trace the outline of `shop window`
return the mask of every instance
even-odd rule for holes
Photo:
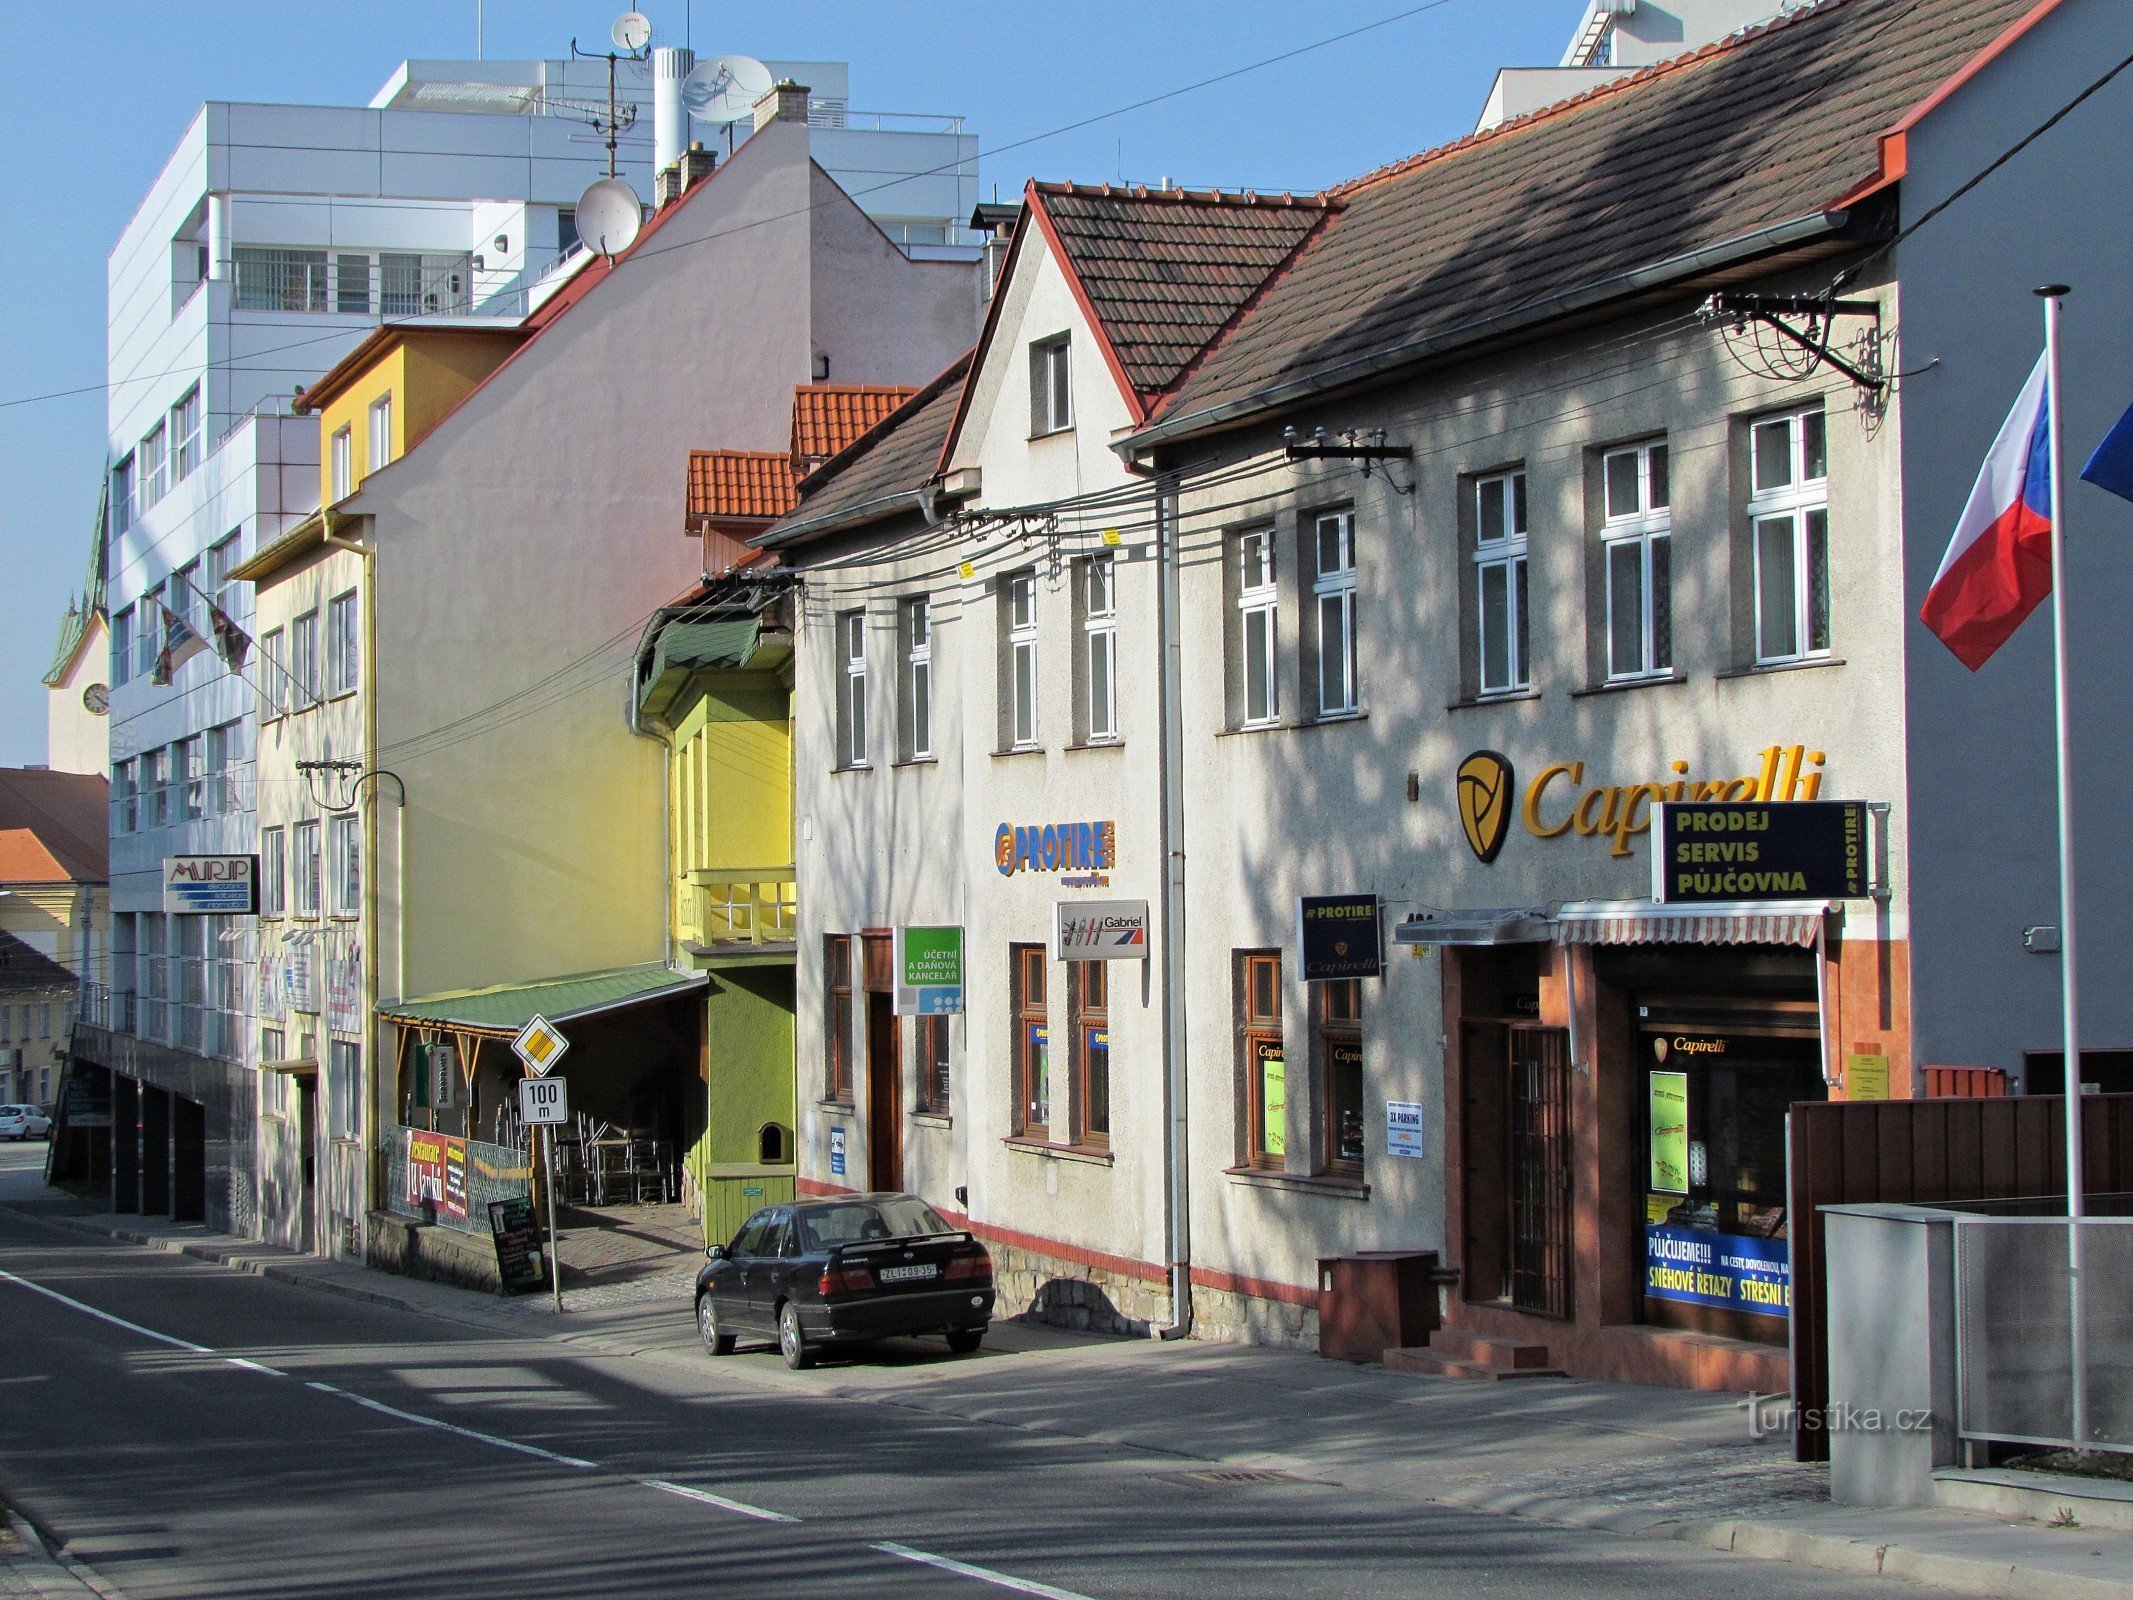
[[[1603,518],[1601,540],[1604,575],[1607,680],[1622,681],[1668,674],[1672,669],[1669,449],[1663,441],[1609,452],[1602,457]]]
[[[1243,530],[1231,540],[1230,564],[1233,576],[1236,618],[1233,663],[1232,725],[1244,727],[1271,726],[1279,722],[1278,663],[1278,600],[1275,561],[1275,533],[1271,527]]]
[[[825,970],[826,1099],[849,1107],[853,1102],[852,1036],[853,1002],[850,939],[834,934],[824,938]]]
[[[1078,726],[1075,733],[1082,743],[1114,742],[1118,735],[1115,680],[1117,643],[1116,572],[1115,558],[1109,554],[1083,558],[1076,563],[1076,619],[1080,645],[1076,662]]]
[[[1032,343],[1030,347],[1031,411],[1031,433],[1032,438],[1069,430],[1073,426],[1069,336],[1062,335]]]
[[[1010,1058],[1013,1064],[1014,1132],[1018,1136],[1039,1140],[1049,1139],[1051,1115],[1045,946],[1020,944],[1009,946],[1013,1022],[1014,1032]]]
[[[1363,1051],[1360,979],[1326,980],[1315,985],[1318,1012],[1319,1102],[1324,1169],[1330,1176],[1361,1177],[1364,1155]]]
[[[1108,962],[1099,960],[1068,963],[1074,1106],[1074,1142],[1079,1145],[1108,1148],[1110,1144],[1110,1065],[1108,1017]]]
[[[1281,956],[1275,952],[1238,952],[1235,958],[1236,1003],[1241,1110],[1238,1122],[1240,1133],[1240,1165],[1279,1170],[1285,1165],[1287,1116],[1286,1065],[1282,1026],[1282,987]]]
[[[1354,517],[1348,510],[1318,516],[1314,519],[1311,550],[1313,562],[1313,618],[1318,716],[1341,717],[1360,710],[1356,621],[1357,575]]]
[[[1473,563],[1475,572],[1472,680],[1481,696],[1522,692],[1530,685],[1530,640],[1527,563],[1528,541],[1526,474],[1522,470],[1484,476],[1474,481]]]
[[[1033,749],[1038,745],[1037,692],[1037,629],[1036,576],[1033,568],[1003,575],[999,588],[1000,716],[1000,743],[1002,749]]]
[[[939,1014],[915,1018],[915,1034],[917,1078],[917,1110],[926,1114],[944,1116],[950,1115],[951,1074],[948,1018]]]
[[[1831,648],[1826,417],[1821,406],[1750,423],[1751,496],[1746,508],[1752,547],[1756,663],[1777,664],[1827,655]]]
[[[865,766],[868,760],[865,616],[863,609],[840,613],[835,624],[839,662],[837,722],[837,764],[844,768]]]
[[[932,717],[933,640],[929,597],[917,596],[904,600],[899,607],[899,666],[898,699],[900,759],[909,761],[929,759],[933,756]]]

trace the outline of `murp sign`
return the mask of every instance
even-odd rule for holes
[[[166,914],[252,914],[257,912],[258,857],[254,855],[183,855],[164,858],[163,899]]]
[[[1646,1296],[1777,1317],[1789,1315],[1791,1279],[1788,1241],[1714,1232],[1668,1224],[1649,1224],[1646,1228]]]

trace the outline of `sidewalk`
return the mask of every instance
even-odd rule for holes
[[[0,1596],[7,1600],[102,1600],[101,1594],[61,1560],[49,1553],[31,1524],[10,1509],[0,1505]]]
[[[1558,1379],[1502,1385],[1400,1374],[1290,1351],[1227,1345],[1101,1339],[998,1323],[984,1359],[953,1362],[886,1352],[881,1359],[790,1373],[771,1355],[742,1354],[713,1366],[699,1347],[685,1301],[587,1304],[557,1316],[544,1299],[509,1300],[315,1259],[157,1219],[90,1214],[66,1196],[9,1208],[77,1231],[149,1244],[290,1283],[517,1337],[549,1338],[684,1369],[709,1380],[906,1408],[933,1416],[1053,1433],[1166,1459],[1216,1493],[1234,1488],[1237,1473],[1280,1474],[1372,1493],[1628,1536],[1665,1538],[1857,1575],[1879,1574],[1974,1594],[2061,1600],[2133,1600],[2133,1535],[1941,1510],[1855,1511],[1828,1504],[1826,1468],[1792,1462],[1787,1439],[1753,1437],[1738,1397]]]

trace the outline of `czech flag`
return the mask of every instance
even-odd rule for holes
[[[2047,389],[2047,358],[2042,355],[1990,449],[1921,610],[1921,620],[1971,671],[1977,671],[2051,592],[2051,427]]]

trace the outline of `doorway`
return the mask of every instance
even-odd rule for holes
[[[1516,1026],[1508,1028],[1508,1170],[1507,1269],[1511,1300],[1519,1309],[1558,1318],[1569,1318],[1572,1309],[1573,1271],[1571,1140],[1571,1087],[1566,1033],[1562,1029]]]
[[[890,993],[870,992],[867,997],[867,1046],[869,1187],[876,1192],[900,1191],[903,1186],[902,1151],[902,1081],[898,1023]]]
[[[308,1074],[294,1078],[298,1093],[298,1140],[301,1169],[301,1183],[298,1213],[297,1248],[302,1253],[311,1253],[316,1249],[317,1173],[317,1077]]]
[[[173,1219],[182,1222],[204,1222],[206,1191],[206,1123],[204,1107],[197,1102],[180,1097],[175,1099],[173,1111]]]

